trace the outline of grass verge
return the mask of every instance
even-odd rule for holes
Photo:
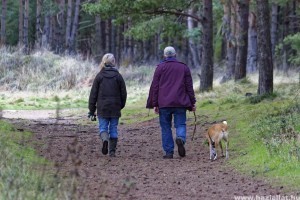
[[[1,120],[0,121],[0,186],[0,199],[10,200],[15,199],[39,199],[43,200],[48,199],[65,199],[71,196],[65,188],[64,181],[60,180],[45,168],[51,167],[51,163],[49,163],[44,159],[37,155],[34,149],[25,145],[25,141],[29,139],[32,135],[31,133],[17,130],[7,123]]]
[[[197,105],[199,113],[208,117],[207,121],[218,121],[226,119],[230,127],[230,154],[229,165],[250,176],[262,178],[267,178],[273,185],[282,186],[287,190],[294,191],[299,190],[300,180],[300,105],[299,97],[300,93],[299,84],[283,84],[276,86],[276,90],[273,95],[259,96],[252,95],[247,97],[245,94],[250,93],[254,94],[256,89],[255,85],[248,83],[233,84],[227,83],[220,88],[216,88],[214,92],[207,93],[200,96],[201,99]]]

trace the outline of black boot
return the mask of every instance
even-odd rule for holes
[[[118,138],[110,138],[109,141],[109,153],[110,157],[115,157],[116,148],[117,146]]]
[[[101,138],[103,143],[102,146],[102,154],[107,155],[108,151],[108,146],[109,134],[106,132],[102,132],[100,135]]]

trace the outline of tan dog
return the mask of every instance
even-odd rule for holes
[[[224,121],[221,123],[215,124],[210,127],[206,133],[206,138],[208,139],[210,150],[210,159],[212,160],[216,160],[217,158],[217,147],[220,146],[221,151],[223,158],[224,156],[223,150],[221,142],[222,138],[225,142],[226,148],[226,159],[230,158],[229,157],[228,152],[228,147],[229,143],[228,138],[228,131],[227,133],[228,128],[227,123],[228,122]]]

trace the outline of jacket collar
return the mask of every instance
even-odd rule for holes
[[[163,60],[160,62],[162,63],[170,61],[177,61],[176,57],[168,57]]]

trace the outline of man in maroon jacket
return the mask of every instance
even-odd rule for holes
[[[190,70],[185,63],[177,61],[176,56],[176,50],[170,46],[164,49],[164,54],[165,60],[159,64],[157,66],[150,89],[148,98],[146,108],[154,108],[155,113],[159,114],[159,118],[162,135],[162,147],[165,152],[164,159],[173,158],[174,150],[174,143],[171,126],[172,126],[172,117],[174,117],[174,123],[176,130],[176,143],[178,147],[178,152],[181,157],[185,157],[185,149],[184,145],[186,141],[186,110],[195,111],[196,109],[195,105],[196,101],[193,87],[193,83]]]

